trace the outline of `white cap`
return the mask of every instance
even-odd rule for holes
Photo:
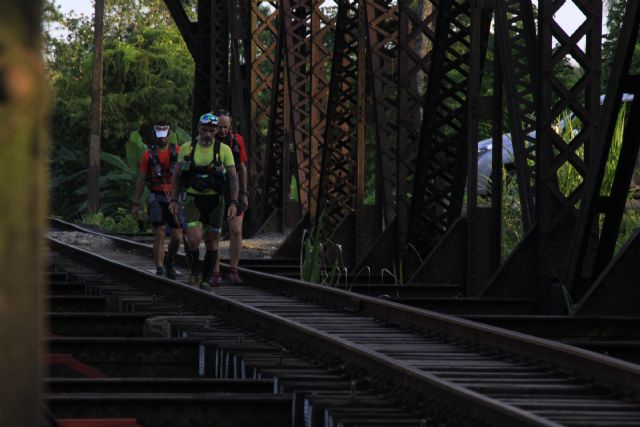
[[[162,138],[167,137],[167,136],[169,132],[170,126],[154,126],[155,136],[158,138]]]

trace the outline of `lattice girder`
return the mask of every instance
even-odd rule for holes
[[[572,224],[577,212],[577,206],[583,194],[585,177],[591,160],[590,155],[599,120],[599,112],[601,49],[601,2],[596,0],[572,0],[573,4],[584,14],[585,20],[572,34],[568,34],[557,22],[554,16],[560,8],[572,4],[557,0],[541,0],[539,6],[540,94],[537,113],[538,121],[536,164],[537,182],[537,205],[540,240],[541,284],[563,278],[571,231],[566,224]],[[578,66],[582,76],[574,83],[565,84],[565,79],[561,78],[563,69],[571,61]],[[562,119],[566,128],[570,123],[577,122],[579,129],[576,133],[564,132],[564,139],[554,128]]]
[[[332,36],[335,30],[336,16],[329,17],[325,12],[327,3],[333,2],[325,0],[312,0],[311,31],[311,85],[310,89],[311,103],[310,120],[311,124],[310,135],[309,184],[309,213],[311,219],[315,219],[317,212],[317,196],[320,190],[320,180],[322,165],[322,159],[326,126],[326,115],[328,106],[330,75],[333,41]]]
[[[276,24],[278,13],[278,0],[263,1],[259,0],[252,0],[251,7],[251,33],[250,48],[251,52],[250,95],[251,149],[249,153],[249,172],[252,179],[252,186],[255,190],[250,193],[250,203],[255,217],[258,222],[264,218],[266,203],[266,195],[264,191],[266,183],[265,168],[268,126],[273,92],[273,73],[268,74],[267,70],[275,70],[277,37],[278,33]]]
[[[364,51],[360,12],[362,8],[359,0],[339,0],[338,5],[334,51],[333,55],[325,143],[323,151],[322,171],[318,204],[319,208],[323,213],[325,222],[324,229],[327,236],[331,236],[349,215],[358,211],[363,195],[363,163],[362,159],[364,144]]]
[[[285,33],[281,31],[278,35],[273,83],[274,91],[271,101],[268,141],[265,168],[266,172],[265,179],[266,184],[265,188],[266,204],[263,221],[266,221],[271,212],[283,208],[285,199],[284,195],[286,187],[285,182],[285,164],[288,157],[286,154],[289,149],[285,132],[289,130],[290,121],[288,92],[286,81],[286,71],[284,53]]]
[[[281,0],[284,22],[286,62],[287,66],[287,82],[289,93],[289,108],[293,129],[292,140],[296,154],[298,190],[300,204],[304,211],[308,210],[309,177],[310,171],[310,110],[311,106],[310,97],[310,62],[311,4],[310,0]]]
[[[396,214],[395,201],[395,193],[397,184],[396,169],[398,112],[397,107],[397,83],[398,73],[397,68],[398,44],[398,7],[389,0],[366,0],[366,17],[368,32],[367,60],[369,77],[371,83],[372,97],[375,120],[377,158],[376,163],[376,198],[378,205],[382,207],[382,214],[386,224],[390,223]]]
[[[427,87],[427,78],[430,72],[437,14],[439,2],[426,2],[416,5],[407,0],[399,0],[398,65],[397,95],[398,129],[397,140],[396,207],[398,231],[397,252],[401,257],[404,252],[407,240],[407,232],[415,174],[418,149],[423,118],[422,113]],[[424,5],[424,9],[419,9],[420,4]]]
[[[466,149],[467,98],[469,74],[470,37],[469,24],[471,20],[470,2],[462,0],[441,1],[441,9],[438,14],[434,44],[433,60],[424,107],[424,118],[420,144],[418,152],[416,174],[413,188],[408,242],[414,246],[420,254],[426,254],[443,234],[456,218],[460,217],[466,179]]]
[[[518,185],[524,231],[528,230],[535,221],[535,137],[529,136],[536,128],[535,112],[536,104],[537,78],[535,74],[536,37],[532,6],[530,0],[508,0],[495,3],[496,36],[500,52],[501,72],[504,82],[506,104],[509,114],[509,124]]]

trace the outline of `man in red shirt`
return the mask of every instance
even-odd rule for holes
[[[237,213],[234,217],[227,220],[229,230],[230,244],[229,248],[230,266],[229,280],[234,284],[238,284],[242,283],[237,270],[239,262],[242,243],[242,228],[244,213],[248,208],[248,176],[246,164],[248,162],[243,136],[235,132],[231,128],[231,113],[227,110],[221,109],[216,114],[219,120],[216,139],[230,146],[233,154],[239,181],[239,196]],[[214,275],[216,280],[220,281],[219,266],[217,266]]]
[[[154,232],[153,259],[156,266],[156,275],[165,275],[171,279],[175,279],[176,275],[174,261],[182,236],[180,220],[169,211],[169,204],[171,197],[171,177],[177,160],[180,147],[169,143],[169,136],[170,127],[168,123],[160,121],[154,125],[154,141],[149,148],[141,157],[139,169],[140,173],[135,188],[131,213],[134,218],[138,216],[140,208],[140,201],[145,185],[149,188],[148,209]],[[164,244],[165,236],[165,228],[168,223],[171,233],[166,260]]]

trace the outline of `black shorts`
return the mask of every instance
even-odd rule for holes
[[[166,195],[153,192],[149,193],[148,202],[149,216],[153,227],[159,227],[168,224],[169,227],[173,229],[179,228],[175,217],[169,212],[169,202]]]
[[[225,208],[223,196],[218,194],[208,195],[196,195],[187,193],[184,208],[186,223],[188,228],[196,227],[201,225],[208,232],[219,233],[224,219]]]

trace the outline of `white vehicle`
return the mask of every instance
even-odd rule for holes
[[[488,138],[480,141],[478,144],[478,159],[477,163],[478,175],[477,187],[478,195],[487,197],[490,193],[490,179],[492,171],[492,164],[493,142],[492,138]],[[503,167],[509,172],[515,173],[515,160],[513,152],[512,140],[510,134],[504,134],[502,137],[502,159]],[[633,100],[633,94],[623,94],[622,102],[625,103]],[[565,120],[560,120],[558,131],[562,131],[565,126]],[[529,138],[535,139],[536,135],[535,131],[528,134]],[[603,104],[605,96],[603,94],[600,98],[600,105]]]

